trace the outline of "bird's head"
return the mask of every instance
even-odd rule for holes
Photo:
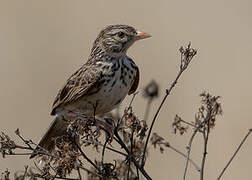
[[[132,27],[127,25],[112,25],[105,27],[99,34],[97,38],[94,43],[94,45],[92,51],[96,51],[97,49],[98,48],[113,56],[121,56],[125,55],[128,49],[135,41],[146,38],[151,37],[149,34],[135,30],[136,29]]]

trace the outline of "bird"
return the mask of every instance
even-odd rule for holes
[[[53,103],[51,114],[55,117],[44,135],[38,144],[30,158],[37,156],[36,150],[42,148],[50,152],[55,148],[55,139],[56,137],[66,133],[68,124],[63,117],[67,116],[70,113],[74,112],[83,114],[87,116],[102,115],[111,111],[121,103],[127,95],[134,93],[137,89],[139,82],[140,73],[138,67],[132,59],[127,54],[127,50],[137,41],[151,37],[151,35],[145,32],[138,31],[133,26],[117,24],[107,26],[101,30],[94,42],[89,56],[86,62],[74,73],[69,77],[64,85],[59,91]]]

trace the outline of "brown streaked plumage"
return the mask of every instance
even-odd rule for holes
[[[87,62],[69,78],[63,87],[59,91],[54,101],[51,115],[56,115],[56,117],[41,140],[38,146],[50,151],[54,149],[54,138],[62,135],[66,133],[67,126],[68,124],[62,118],[70,112],[79,112],[88,116],[94,116],[94,105],[95,107],[95,115],[101,115],[110,111],[120,104],[127,94],[131,94],[135,92],[138,86],[139,80],[139,70],[132,59],[127,56],[126,53],[129,47],[137,40],[150,37],[149,34],[137,31],[133,27],[126,25],[111,25],[102,30],[94,42],[92,50]],[[31,157],[36,156],[36,150]]]

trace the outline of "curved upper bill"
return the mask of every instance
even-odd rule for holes
[[[145,32],[143,32],[137,31],[136,40],[144,39],[147,38],[151,37],[151,35]]]

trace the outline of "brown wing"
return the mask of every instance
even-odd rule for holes
[[[69,78],[66,83],[63,87],[64,88],[60,89],[54,101],[52,109],[51,115],[55,115],[55,111],[59,106],[76,101],[76,100],[84,95],[94,87],[94,86],[99,80],[101,76],[101,72],[93,65],[84,65]]]
[[[139,70],[137,66],[135,66],[136,70],[136,76],[134,81],[129,91],[128,95],[129,95],[135,92],[138,87],[140,75]]]

